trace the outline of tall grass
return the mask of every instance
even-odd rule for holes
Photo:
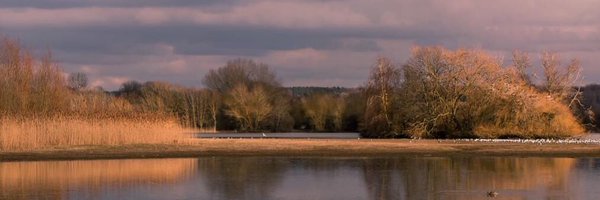
[[[63,117],[49,118],[20,118],[22,119],[3,117],[0,121],[0,150],[5,151],[18,151],[44,149],[60,147],[83,145],[113,145],[136,144],[171,144],[181,142],[186,136],[185,131],[175,119],[166,120],[162,119],[126,118],[100,118],[96,119],[90,118]]]

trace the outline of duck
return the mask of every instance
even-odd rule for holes
[[[497,196],[498,194],[498,192],[494,191],[489,191],[488,193],[487,191],[487,196],[491,198],[493,198]]]

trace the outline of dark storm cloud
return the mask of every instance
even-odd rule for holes
[[[376,51],[380,49],[374,41],[366,39],[350,44],[345,44],[341,39],[345,37],[360,38],[368,38],[369,33],[348,33],[344,31],[303,31],[269,28],[205,26],[164,25],[166,26],[137,26],[113,28],[108,27],[62,28],[48,28],[41,30],[44,32],[27,30],[7,32],[8,34],[19,38],[27,43],[36,44],[43,44],[53,49],[68,52],[125,55],[142,55],[164,53],[151,48],[151,44],[161,44],[172,45],[176,53],[194,55],[198,54],[209,55],[254,56],[260,56],[270,51],[310,48],[328,50],[344,49],[355,51]]]

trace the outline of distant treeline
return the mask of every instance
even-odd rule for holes
[[[87,87],[87,76],[82,73],[73,73],[65,78],[49,56],[36,63],[20,50],[17,44],[9,40],[4,40],[0,57],[0,114],[7,116],[22,115],[49,116],[66,113],[87,116],[105,116],[132,117],[140,115],[163,116],[175,116],[183,126],[207,130],[221,130],[250,132],[263,131],[358,131],[367,137],[458,138],[496,138],[509,137],[542,138],[565,137],[581,134],[595,123],[594,111],[600,102],[600,97],[591,100],[581,96],[595,94],[600,87],[577,88],[572,86],[579,80],[580,66],[575,59],[563,66],[555,53],[542,53],[540,69],[545,73],[538,77],[527,73],[533,67],[529,55],[515,51],[511,64],[504,66],[501,59],[479,50],[461,49],[453,51],[437,47],[416,47],[406,63],[396,64],[385,58],[378,58],[372,67],[370,76],[364,85],[358,88],[324,87],[283,87],[275,74],[268,65],[247,59],[237,59],[227,62],[224,66],[209,71],[202,80],[205,88],[189,88],[162,82],[145,82],[129,81],[123,84],[118,91],[108,92]]]
[[[111,92],[112,96],[127,100],[131,105],[145,112],[153,112],[170,113],[178,116],[183,125],[208,130],[226,130],[254,132],[259,131],[357,131],[361,111],[346,107],[347,103],[359,102],[361,98],[358,90],[338,87],[329,88],[325,87],[282,87],[275,75],[267,65],[244,59],[237,59],[228,62],[225,66],[209,72],[203,80],[207,88],[187,88],[162,82],[150,82],[142,83],[131,81],[124,83],[118,91]]]
[[[313,86],[307,87],[302,87],[294,86],[296,87],[291,87],[285,88],[290,91],[292,96],[297,97],[304,97],[320,93],[323,93],[336,95],[340,95],[344,93],[356,92],[357,90],[352,88],[336,87],[317,87]]]

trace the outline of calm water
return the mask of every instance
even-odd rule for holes
[[[486,199],[488,191],[498,191],[496,199],[600,199],[600,158],[538,158],[492,157],[397,157],[366,158],[358,157],[344,158],[322,157],[203,157],[182,159],[143,159],[76,161],[0,162],[0,199]]]
[[[298,132],[287,132],[285,133],[203,133],[197,134],[197,137],[202,138],[293,138],[309,138],[322,139],[326,138],[337,139],[356,139],[360,137],[360,134],[351,132],[345,133],[341,132],[331,133],[320,133]]]

